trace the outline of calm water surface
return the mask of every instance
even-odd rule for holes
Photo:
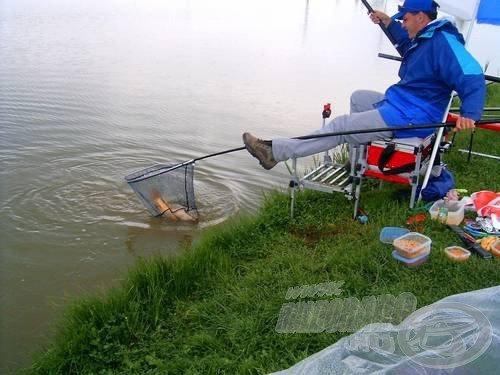
[[[349,93],[358,88],[382,90],[396,78],[397,63],[377,58],[377,52],[395,53],[377,27],[370,23],[361,2],[354,0],[210,0],[129,1],[67,0],[0,0],[0,156],[1,218],[0,373],[27,365],[30,353],[40,347],[52,333],[50,327],[69,299],[119,283],[125,271],[137,258],[159,253],[170,255],[178,253],[181,246],[195,241],[204,228],[257,208],[266,190],[287,188],[289,174],[283,165],[267,173],[244,151],[202,160],[196,165],[195,186],[202,221],[197,225],[175,225],[149,216],[122,178],[127,174],[155,163],[173,163],[240,146],[242,132],[250,130],[263,137],[302,135],[319,126],[323,102],[332,102],[334,114],[347,112]],[[394,2],[372,1],[373,7],[394,9]]]

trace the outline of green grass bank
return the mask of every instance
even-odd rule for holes
[[[289,197],[287,192],[273,192],[266,197],[259,213],[253,216],[241,217],[208,230],[196,246],[185,249],[182,256],[170,259],[160,258],[140,260],[128,273],[122,285],[101,295],[91,296],[72,302],[58,325],[54,342],[42,351],[24,372],[31,374],[260,374],[287,368],[304,358],[332,344],[350,332],[316,333],[277,333],[276,326],[282,304],[292,302],[284,297],[289,288],[327,282],[343,282],[339,298],[393,295],[409,292],[416,296],[418,308],[447,296],[500,284],[500,259],[486,261],[474,256],[462,264],[452,262],[442,253],[445,247],[460,243],[458,237],[442,225],[429,219],[424,222],[422,232],[433,240],[430,261],[417,269],[408,269],[391,258],[392,247],[379,242],[379,231],[386,226],[404,226],[409,215],[407,193],[400,199],[402,186],[386,183],[380,190],[377,183],[364,182],[362,206],[370,218],[366,226],[351,219],[352,204],[341,195],[304,191],[298,195],[295,219],[291,219],[289,213]],[[467,163],[467,155],[457,150],[468,146],[469,132],[457,133],[454,147],[444,157],[455,177],[457,187],[467,189],[471,192],[482,190],[500,191],[500,163],[496,160],[475,156]],[[474,151],[498,155],[500,133],[477,129],[474,143]],[[500,84],[490,88],[489,106],[500,103]],[[399,323],[397,316],[388,316],[386,322]]]

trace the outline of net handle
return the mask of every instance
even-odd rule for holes
[[[246,148],[245,146],[241,146],[243,147],[234,148],[214,153],[206,155],[196,158],[185,161],[171,167],[162,172],[163,173],[171,171],[182,167],[190,164],[194,164],[197,161],[216,156],[220,155],[234,152],[242,150]]]
[[[234,148],[223,151],[218,152],[207,155],[197,158],[191,160],[193,163],[199,160],[200,160],[216,156],[220,155],[234,152],[238,151],[243,150],[247,147],[243,146],[242,147]]]

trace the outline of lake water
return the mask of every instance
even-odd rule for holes
[[[195,185],[201,220],[197,225],[177,225],[150,217],[125,182],[124,175],[155,163],[173,163],[241,146],[241,133],[249,130],[262,137],[303,135],[320,126],[323,102],[333,102],[333,115],[347,112],[350,92],[361,87],[381,91],[396,79],[398,63],[377,58],[377,52],[395,53],[378,27],[370,22],[359,0],[166,0],[85,0],[0,0],[0,168],[1,218],[0,373],[29,364],[29,355],[51,336],[51,326],[69,299],[117,284],[136,259],[158,253],[175,256],[182,246],[195,242],[203,229],[242,214],[256,211],[266,191],[288,186],[288,173],[283,164],[266,173],[245,150],[203,160],[196,164]],[[487,32],[474,46],[480,54],[493,51],[489,27],[477,27]],[[374,8],[395,10],[395,1],[371,1]],[[497,72],[491,57],[481,55]]]

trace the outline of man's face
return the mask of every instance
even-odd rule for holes
[[[408,12],[403,16],[403,20],[402,27],[407,30],[408,34],[411,39],[413,39],[416,35],[425,25],[423,27],[421,22],[422,20],[422,14],[421,12],[414,14]]]

